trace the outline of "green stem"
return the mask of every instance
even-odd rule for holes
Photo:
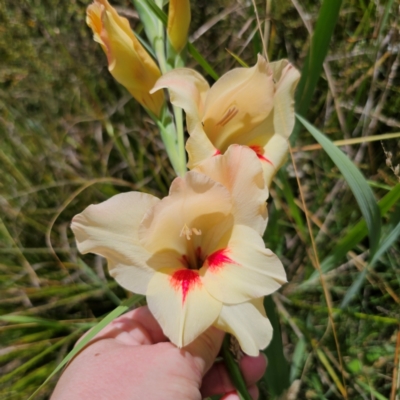
[[[230,377],[234,385],[238,395],[241,400],[252,400],[252,398],[248,392],[246,385],[238,364],[234,358],[229,348],[230,344],[230,339],[231,335],[226,334],[223,342],[222,349],[222,355]]]
[[[182,110],[174,106],[173,109],[175,120],[175,131],[169,124],[167,128],[164,118],[162,121],[156,121],[159,128],[161,136],[166,148],[171,163],[177,175],[182,177],[186,172],[186,157],[184,139],[183,117]],[[154,48],[162,74],[165,74],[169,69],[165,53],[164,32],[164,24],[158,19],[157,28],[158,32],[154,44]],[[162,0],[157,0],[156,5],[162,10]]]
[[[165,74],[168,70],[167,62],[165,53],[164,34],[164,27],[162,22],[158,19],[157,24],[157,37],[155,38],[154,47],[155,51],[159,64],[162,74]],[[161,10],[162,8],[162,1],[158,0],[157,0],[156,4]]]

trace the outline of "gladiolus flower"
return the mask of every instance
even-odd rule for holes
[[[263,297],[277,290],[286,280],[284,269],[276,255],[266,248],[260,234],[266,224],[266,210],[265,203],[268,193],[264,183],[262,168],[254,152],[243,146],[232,146],[225,154],[205,161],[198,168],[173,181],[169,195],[161,200],[151,195],[137,192],[119,194],[100,204],[91,206],[73,218],[72,227],[76,237],[78,248],[82,253],[94,253],[107,257],[110,273],[121,286],[133,292],[146,295],[149,308],[170,340],[179,347],[185,346],[212,325],[236,336],[244,352],[254,356],[269,343],[272,336],[272,328],[263,308]]]
[[[169,5],[168,17],[167,32],[169,40],[172,46],[177,53],[180,53],[186,44],[191,17],[190,4],[190,0],[170,0]]]
[[[161,110],[164,103],[164,97],[162,93],[149,94],[150,90],[161,75],[159,68],[132,32],[128,20],[118,15],[115,9],[109,4],[107,0],[94,0],[94,3],[88,6],[86,23],[93,30],[94,36],[94,40],[99,43],[106,54],[108,59],[109,71],[118,82],[123,85],[142,106],[149,110],[157,116],[160,116]]]
[[[194,70],[183,68],[173,70],[163,75],[157,82],[151,94],[163,88],[169,89],[171,102],[186,111],[187,126],[190,136],[186,146],[189,156],[188,166],[191,169],[205,159],[225,152],[231,144],[239,144],[249,146],[257,155],[263,167],[265,180],[269,185],[275,173],[283,163],[288,150],[288,140],[294,125],[294,91],[300,76],[298,71],[286,60],[269,63],[260,55],[257,64],[251,68],[238,68],[230,71],[224,75],[210,88],[206,80]]]

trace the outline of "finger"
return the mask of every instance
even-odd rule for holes
[[[248,388],[248,392],[252,398],[253,400],[257,400],[259,396],[259,390],[257,386],[255,385],[252,386]],[[229,393],[228,393],[219,400],[240,400],[240,398],[236,391],[234,391]]]
[[[193,358],[194,365],[198,373],[203,377],[212,366],[220,350],[225,333],[220,330],[212,326],[206,330],[206,331],[190,344],[184,348],[184,351],[190,354]]]
[[[88,345],[100,340],[107,339],[114,339],[121,343],[128,345],[139,345],[152,344],[166,341],[168,340],[163,333],[161,328],[149,310],[147,306],[144,306],[131,311],[115,319],[104,328],[90,341]],[[90,331],[79,339],[77,343],[83,339]]]
[[[228,393],[234,390],[235,388],[229,377],[229,375],[223,361],[215,363],[204,377],[201,390],[203,397],[213,396],[211,395]],[[267,363],[264,355],[261,354],[257,357],[244,356],[239,363],[246,385],[250,387],[253,385],[264,375]]]

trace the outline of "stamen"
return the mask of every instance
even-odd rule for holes
[[[185,224],[182,229],[180,233],[180,237],[185,236],[186,236],[186,239],[189,240],[191,239],[192,231],[188,228],[189,227]]]
[[[202,231],[200,229],[194,228],[190,228],[185,224],[182,229],[180,233],[180,237],[185,236],[187,240],[191,240],[191,237],[194,233],[197,237],[198,236],[202,235]]]
[[[219,126],[218,125],[224,126],[225,125],[232,119],[236,116],[239,111],[235,106],[231,108],[230,108],[220,121],[215,125]]]
[[[202,231],[195,228],[192,228],[192,231],[195,235],[200,236],[202,233]]]

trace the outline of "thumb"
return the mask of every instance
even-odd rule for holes
[[[187,352],[191,354],[196,367],[201,375],[203,377],[213,364],[220,350],[225,334],[226,333],[214,327],[210,327],[200,336],[194,341],[184,348]]]

